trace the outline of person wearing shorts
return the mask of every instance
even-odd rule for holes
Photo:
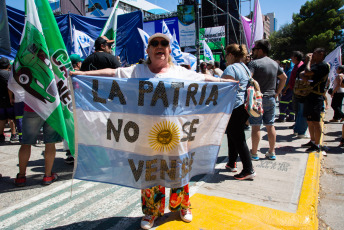
[[[268,40],[263,39],[255,42],[255,46],[252,50],[252,55],[254,60],[249,63],[248,66],[252,74],[253,79],[259,83],[260,89],[263,96],[263,108],[264,112],[262,116],[258,117],[250,117],[249,121],[252,127],[251,133],[252,141],[252,147],[251,154],[252,160],[259,160],[258,152],[258,148],[261,136],[260,135],[261,124],[265,125],[268,133],[269,149],[264,155],[270,160],[276,160],[275,152],[276,134],[274,123],[275,116],[276,98],[282,91],[287,79],[287,76],[275,61],[268,57],[271,46]],[[276,86],[277,78],[280,80],[277,87]]]
[[[20,187],[26,185],[26,170],[27,166],[31,153],[31,146],[36,144],[38,135],[40,134],[40,130],[43,126],[43,140],[45,144],[44,159],[45,157],[45,174],[43,178],[42,185],[48,185],[52,183],[57,180],[57,174],[52,172],[54,162],[56,153],[55,143],[61,142],[62,140],[61,136],[44,120],[36,113],[29,107],[25,104],[24,111],[22,131],[22,139],[21,146],[19,152],[19,172],[15,180],[15,185]]]
[[[307,96],[305,100],[304,115],[307,119],[311,140],[307,143],[302,145],[302,147],[308,147],[305,152],[314,152],[312,151],[320,152],[321,148],[320,143],[322,131],[321,120],[321,114],[324,110],[324,98],[326,83],[328,79],[328,75],[330,70],[329,64],[324,61],[326,54],[325,49],[321,48],[316,48],[312,54],[307,54],[305,62],[305,71],[301,73],[301,76],[304,81],[309,81],[312,88],[311,93]]]

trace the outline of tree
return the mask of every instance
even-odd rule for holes
[[[272,48],[271,56],[275,59],[284,59],[289,58],[292,51],[297,50],[301,51],[305,53],[311,52],[318,47],[324,47],[329,52],[333,50],[338,46],[344,43],[344,9],[340,9],[344,7],[344,0],[312,0],[306,2],[301,8],[299,13],[293,15],[293,23],[282,26],[280,30],[274,33],[270,37]]]
[[[340,8],[344,7],[344,0],[313,0],[311,1],[307,1],[301,8],[299,13],[293,15],[293,24],[295,27],[295,32],[293,40],[294,44],[297,44],[297,49],[306,52],[304,53],[311,52],[318,47],[323,47],[329,51],[334,50],[343,36],[344,20],[344,10]]]
[[[272,49],[271,50],[271,57],[276,60],[282,60],[290,58],[291,54],[292,51],[296,48],[293,42],[294,42],[294,36],[295,26],[292,24],[287,24],[283,26],[278,30],[278,31],[271,34],[269,38],[271,45]]]

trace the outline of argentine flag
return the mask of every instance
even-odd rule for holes
[[[76,150],[77,165],[75,171],[75,178],[83,180],[96,181],[116,184],[140,189],[160,185],[172,188],[181,187],[187,184],[193,176],[200,174],[213,173],[223,136],[232,111],[238,87],[238,83],[184,81],[180,79],[136,78],[131,79],[87,76],[74,76],[73,81],[75,103],[74,107],[76,140],[77,140]]]

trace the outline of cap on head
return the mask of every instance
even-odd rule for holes
[[[82,59],[81,58],[78,54],[71,54],[70,57],[71,63],[74,65],[78,63],[78,62],[82,62],[84,60]]]
[[[95,41],[95,50],[99,50],[101,49],[101,45],[103,44],[107,45],[105,44],[113,44],[114,42],[114,40],[110,40],[105,36],[100,36],[102,37],[98,37]]]
[[[8,60],[6,57],[0,57],[0,69],[7,69],[10,64],[9,58]]]
[[[158,38],[158,37],[162,38],[166,40],[170,43],[170,38],[165,34],[160,33],[157,33],[153,34],[153,35],[149,37],[148,42],[149,45],[150,43],[154,38]]]

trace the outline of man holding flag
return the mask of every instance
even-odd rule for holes
[[[95,52],[86,58],[83,62],[81,68],[82,71],[95,70],[109,68],[115,69],[121,66],[117,58],[113,55],[112,54],[112,47],[115,41],[114,40],[110,40],[105,36],[101,36],[96,39],[95,44]]]
[[[46,0],[26,0],[26,14],[25,25],[20,45],[13,67],[13,77],[10,78],[8,87],[15,94],[16,98],[23,100],[26,105],[23,121],[23,138],[22,145],[19,151],[19,172],[15,180],[16,186],[25,186],[26,182],[26,168],[30,157],[31,145],[36,143],[36,139],[41,127],[43,127],[45,147],[45,175],[43,178],[43,185],[49,185],[57,179],[57,174],[52,172],[52,169],[56,152],[55,143],[60,142],[62,137],[68,142],[71,153],[74,154],[74,123],[72,111],[72,101],[70,92],[67,83],[68,72],[72,67],[63,41],[48,1]]]

